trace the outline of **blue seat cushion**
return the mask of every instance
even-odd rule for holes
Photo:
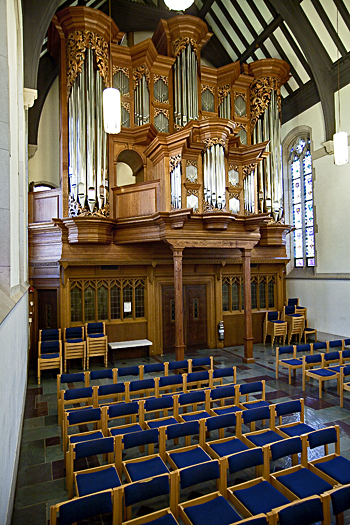
[[[183,509],[193,525],[212,525],[218,522],[218,517],[220,525],[228,525],[241,520],[241,518],[238,514],[223,496],[218,497],[198,505],[194,505]]]
[[[238,490],[234,492],[235,495],[239,500],[249,511],[252,515],[263,513],[265,514],[274,508],[291,503],[285,496],[269,483],[267,481],[263,481],[247,488]]]
[[[83,341],[83,339],[79,338],[75,339],[67,339],[66,342],[71,344],[74,343],[72,344],[78,343],[82,343]]]
[[[303,434],[310,433],[308,432],[313,432],[315,429],[308,425],[304,423],[299,423],[297,424],[289,427],[281,428],[282,431],[286,434],[291,437],[301,436]]]
[[[161,420],[148,421],[148,426],[151,428],[158,428],[162,426],[166,426],[174,424],[177,424],[178,422],[174,417],[171,417]]]
[[[76,478],[79,496],[84,496],[105,490],[114,488],[120,486],[121,484],[120,480],[115,467],[113,466],[108,467],[108,468],[92,472],[77,474]]]
[[[178,525],[178,522],[177,522],[172,514],[168,513],[166,515],[151,521],[147,521],[147,524],[150,525]]]
[[[213,450],[221,457],[226,456],[249,449],[249,447],[245,444],[238,438],[234,438],[224,442],[218,443],[214,443],[210,445]]]
[[[269,322],[271,322],[277,324],[283,324],[286,322],[282,320],[273,320]]]
[[[92,440],[102,438],[104,437],[102,431],[97,431],[95,432],[90,433],[92,434],[87,434],[83,435],[77,434],[69,436],[69,442],[72,443],[76,443],[84,441]]]
[[[101,338],[106,336],[102,333],[96,334],[89,333],[88,336],[90,338]]]
[[[285,439],[285,438],[281,436],[275,432],[271,430],[266,430],[266,431],[258,434],[252,435],[246,435],[247,438],[257,446],[261,447],[268,444]]]
[[[249,402],[245,403],[242,403],[242,407],[243,406],[248,409],[257,408],[268,406],[270,406],[270,405],[267,401],[261,400],[259,401],[254,401],[250,403]]]
[[[200,419],[207,418],[211,417],[209,413],[205,411],[201,411],[203,412],[200,412],[192,414],[182,414],[182,418],[186,421],[196,421]]]
[[[171,458],[178,468],[182,468],[201,463],[211,460],[210,456],[200,447],[195,448],[180,452],[174,452],[169,454]]]
[[[133,482],[163,474],[167,474],[169,471],[165,464],[159,456],[152,458],[144,461],[132,462],[126,464],[126,468]]]
[[[43,359],[53,359],[61,357],[59,353],[49,354],[42,353],[40,357]]]
[[[333,486],[306,468],[302,468],[289,474],[283,475],[278,477],[279,482],[285,486],[299,498],[302,499],[317,494],[319,495],[326,491],[332,490]]]
[[[218,415],[222,415],[227,414],[234,413],[241,410],[242,409],[236,406],[229,406],[227,407],[217,408],[213,410]]]
[[[317,468],[338,482],[344,485],[350,483],[350,461],[342,456],[338,456],[324,462],[320,462],[315,465]]]
[[[292,358],[291,359],[281,360],[281,363],[291,366],[298,366],[302,367],[302,360],[300,359],[294,358],[296,359]]]
[[[322,368],[318,369],[314,369],[308,372],[309,373],[322,377],[328,377],[332,376],[336,377],[337,373],[337,372],[334,371],[327,368]]]
[[[111,435],[113,436],[130,433],[141,431],[143,430],[141,426],[139,424],[135,424],[133,425],[128,426],[130,427],[118,428],[111,428],[110,431]]]

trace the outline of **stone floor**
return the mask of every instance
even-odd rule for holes
[[[50,505],[67,500],[67,492],[65,486],[65,474],[60,432],[57,422],[56,379],[54,372],[47,371],[42,374],[42,386],[37,386],[35,370],[29,372],[24,422],[12,525],[45,525],[49,523]],[[308,383],[304,397],[301,389],[301,375],[299,370],[296,377],[292,382],[289,386],[287,375],[284,371],[280,372],[279,380],[275,380],[275,350],[269,345],[254,345],[255,364],[246,365],[242,361],[243,347],[234,347],[221,350],[205,350],[189,353],[186,357],[214,355],[214,367],[237,366],[237,383],[266,379],[266,399],[272,403],[305,397],[305,422],[316,428],[336,424],[340,425],[341,443],[341,453],[350,460],[350,397],[344,401],[344,408],[339,408],[339,398],[337,394],[335,382],[331,381],[325,387],[322,400],[318,400],[318,384]],[[148,358],[117,361],[108,365],[117,367],[146,363]],[[150,359],[169,361],[175,360],[174,355],[169,354]],[[103,366],[97,358],[91,361],[91,369],[97,369]],[[99,518],[92,523],[110,523],[110,519]],[[70,373],[80,369],[71,367]],[[189,498],[199,494],[190,492]],[[350,517],[345,519],[346,524],[350,524]],[[150,509],[144,507],[139,513]],[[89,465],[96,466],[96,460]],[[78,361],[72,363],[79,365]]]

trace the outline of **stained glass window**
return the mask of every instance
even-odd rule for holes
[[[310,141],[308,138],[299,136],[293,144],[290,150],[289,161],[291,180],[293,225],[295,229],[294,234],[294,261],[296,267],[315,266],[315,247],[314,224],[313,191],[312,166],[312,160],[310,150]]]

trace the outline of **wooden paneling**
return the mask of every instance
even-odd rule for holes
[[[60,218],[60,204],[62,193],[60,189],[54,189],[40,192],[31,192],[28,194],[29,218],[29,223],[34,223],[51,222],[52,218]]]
[[[223,314],[225,333],[224,346],[229,346],[240,345],[244,344],[244,314],[234,314],[225,313]],[[263,328],[263,321],[265,317],[265,311],[258,312],[252,312],[252,328],[253,332],[254,344],[262,342]]]
[[[148,181],[118,188],[113,188],[113,193],[117,218],[125,218],[146,215],[151,215],[157,212],[158,206],[158,201],[159,181]]]
[[[148,339],[147,328],[147,322],[127,322],[129,323],[106,324],[106,331],[109,342],[126,341],[131,340]],[[141,357],[143,354],[143,348],[135,348],[133,349],[120,350],[116,355],[109,348],[109,359],[117,358],[120,359],[133,357],[131,358]],[[149,349],[151,355],[157,353],[153,345]]]

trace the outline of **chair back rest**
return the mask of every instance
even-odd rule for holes
[[[350,365],[349,365],[342,367],[341,371],[344,378],[345,377],[350,375]]]
[[[343,340],[344,346],[349,346],[350,344],[350,338],[347,338]]]
[[[86,326],[87,332],[87,336],[97,334],[105,334],[104,323],[102,322],[96,322],[94,323],[87,323]]]
[[[68,425],[72,426],[84,423],[101,421],[101,413],[102,413],[100,408],[85,408],[87,409],[76,410],[69,412],[66,414]]]
[[[148,379],[139,380],[131,381],[130,384],[130,393],[139,391],[144,390],[151,390],[155,388],[155,380],[152,378]]]
[[[314,343],[313,344],[313,351],[317,351],[324,350],[327,352],[328,348],[328,343],[326,342],[316,342]]]
[[[235,367],[227,367],[223,368],[215,369],[213,372],[213,378],[220,378],[229,377],[233,377],[235,373]]]
[[[139,366],[137,365],[133,366],[118,368],[117,371],[117,376],[120,377],[131,375],[134,376],[139,376]]]
[[[102,370],[92,371],[90,373],[90,380],[107,379],[112,379],[112,381],[114,377],[113,370],[115,369],[100,369]]]
[[[65,328],[65,340],[84,339],[84,327],[80,326],[78,327],[71,327]]]
[[[100,385],[98,388],[97,395],[99,396],[103,396],[115,394],[120,394],[125,393],[126,389],[126,384],[124,383],[111,383],[113,384]]]
[[[165,368],[164,363],[151,363],[153,364],[148,364],[144,365],[144,373],[163,372],[164,372]]]
[[[40,354],[44,354],[59,353],[61,348],[61,342],[58,340],[54,340],[50,341],[43,341],[39,342],[39,344]]]
[[[65,383],[65,384],[70,383],[74,383],[81,382],[85,384],[85,374],[86,373],[83,372],[79,373],[72,373],[68,374],[68,373],[63,374],[59,374],[58,376],[60,384]]]
[[[350,485],[339,488],[331,492],[331,496],[333,512],[336,516],[341,513],[350,508]]]
[[[302,452],[302,439],[298,436],[278,441],[269,445],[266,445],[270,448],[271,454],[271,459],[274,461],[283,457]]]
[[[285,308],[284,311],[285,315],[289,315],[294,314],[296,309],[295,306],[296,305],[289,305],[284,307]]]
[[[192,372],[187,374],[187,383],[190,383],[198,381],[209,381],[209,373],[207,370],[203,370],[203,371]]]
[[[294,353],[294,345],[290,345],[288,346],[277,347],[276,350],[276,351],[278,354],[279,355],[290,353]]]
[[[92,398],[93,392],[93,388],[91,387],[80,387],[82,388],[71,389],[64,391],[64,396],[63,396],[65,401],[71,401],[79,399],[85,399]]]
[[[181,423],[170,425],[166,427],[166,436],[168,440],[175,439],[181,437],[198,434],[199,432],[199,421],[191,421],[189,422]]]
[[[168,365],[168,370],[176,370],[183,369],[187,370],[188,368],[188,360],[186,359],[181,361],[177,361],[169,362]]]
[[[297,298],[288,298],[288,301],[287,306],[298,306],[299,302],[299,299]]]
[[[234,385],[231,385],[227,386],[220,386],[210,391],[210,396],[211,400],[216,400],[226,398],[231,398],[229,397],[235,398],[235,387]]]
[[[262,447],[256,447],[251,449],[236,453],[228,457],[228,462],[229,470],[231,474],[243,470],[247,468],[263,465],[264,461]]]
[[[210,432],[210,431],[219,429],[223,428],[234,427],[236,426],[236,413],[228,413],[230,414],[225,414],[211,417],[206,419],[206,430]]]
[[[292,400],[294,401],[289,401],[276,404],[275,407],[276,411],[276,415],[279,417],[285,415],[295,413],[301,413],[302,409],[302,405],[300,400]]]
[[[282,509],[278,513],[280,525],[289,525],[292,523],[297,523],[301,525],[311,525],[324,520],[323,506],[320,496],[316,496],[300,501],[296,501]]]
[[[301,345],[296,345],[296,352],[311,352],[312,346],[311,348],[311,344],[299,344]]]
[[[70,525],[79,521],[83,520],[102,514],[111,513],[113,509],[112,500],[112,490],[96,493],[91,495],[71,500],[62,504],[59,510],[59,525]]]
[[[204,389],[199,391],[193,391],[188,393],[182,394],[178,396],[179,401],[179,405],[182,406],[191,405],[197,403],[204,403],[206,399],[205,393]]]
[[[169,494],[170,491],[169,476],[168,474],[164,474],[153,478],[135,482],[124,486],[124,496],[125,506],[128,507],[133,504],[159,496]]]
[[[270,419],[270,407],[268,406],[265,406],[261,407],[244,410],[242,413],[243,421],[246,424],[256,421],[258,421],[266,419]]]
[[[114,452],[114,437],[104,437],[98,439],[90,440],[77,443],[71,445],[75,452],[75,459],[78,459],[100,454],[106,454]]]
[[[308,434],[308,440],[310,449],[320,446],[332,443],[337,443],[338,439],[337,438],[337,432],[335,427],[331,427],[323,429],[317,430]]]
[[[61,336],[60,329],[45,329],[43,330],[39,330],[39,341],[51,341],[60,340]]]
[[[240,384],[239,387],[239,393],[240,395],[244,395],[252,393],[261,392],[263,391],[263,381],[258,381],[256,382]]]
[[[303,356],[303,360],[304,360],[306,364],[319,364],[321,365],[323,361],[323,354],[312,354],[314,355]]]
[[[328,352],[324,354],[324,361],[326,362],[333,361],[337,361],[341,359],[341,351],[334,351],[332,352]]]
[[[181,489],[187,488],[196,484],[201,483],[208,481],[219,479],[220,475],[220,469],[218,460],[213,460],[184,468],[179,470],[180,480],[180,485]]]
[[[176,385],[182,385],[183,383],[183,376],[181,375],[174,375],[172,376],[168,376],[160,377],[159,380],[159,387],[164,387]]]
[[[279,318],[279,312],[277,311],[269,311],[271,312],[267,312],[267,320],[270,321],[278,320]]]
[[[127,449],[144,445],[153,444],[158,443],[159,439],[159,433],[158,429],[152,429],[148,430],[144,430],[131,433],[123,435],[123,441],[124,449]]]
[[[123,402],[108,406],[108,418],[111,419],[128,416],[129,415],[138,414],[139,410],[139,403],[136,401],[132,401],[130,402]]]
[[[144,401],[144,407],[146,412],[153,412],[158,410],[162,410],[170,408],[173,408],[174,404],[174,399],[171,395],[167,397],[163,397],[150,399]]]
[[[329,348],[343,347],[343,340],[339,339],[340,340],[336,340],[330,341],[328,342]]]

